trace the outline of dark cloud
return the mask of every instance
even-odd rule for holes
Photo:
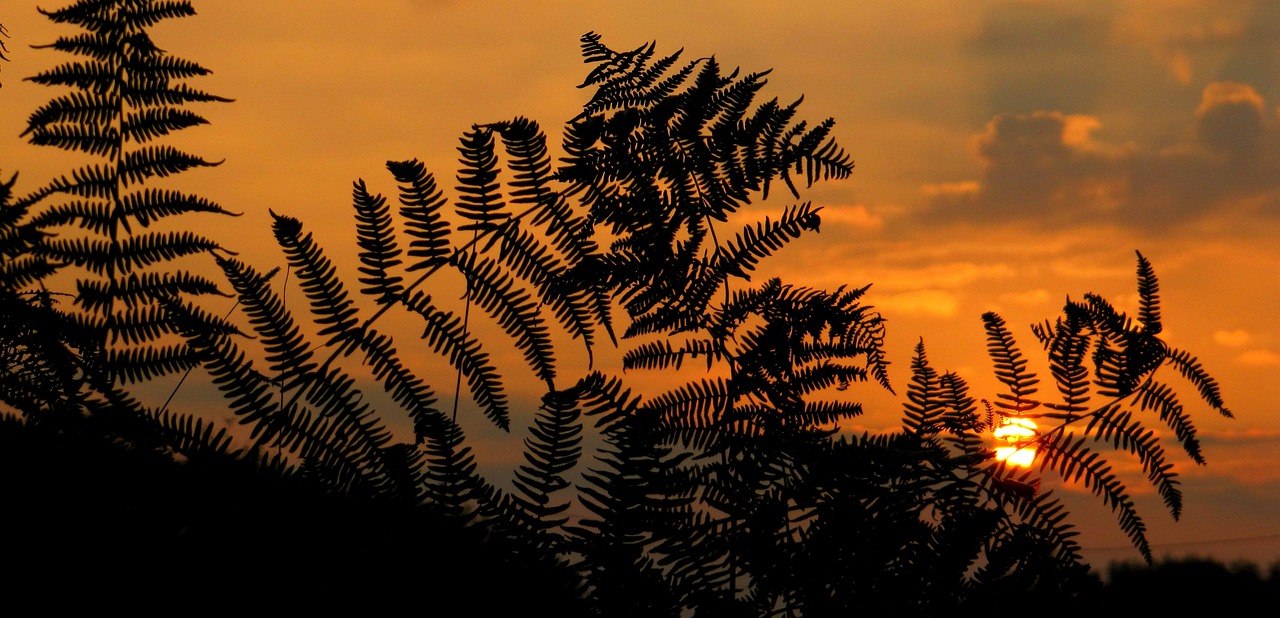
[[[1105,70],[1109,47],[1110,15],[1084,12],[1082,7],[1071,4],[1032,3],[1018,2],[998,5],[985,14],[980,34],[969,44],[969,49],[982,64],[986,75],[988,100],[985,106],[991,114],[997,111],[1029,112],[1040,109],[1092,109],[1106,86]]]
[[[1198,110],[1187,114],[1187,139],[1168,146],[1113,145],[1094,138],[1101,125],[1094,117],[1050,112],[998,115],[973,142],[983,170],[979,181],[929,187],[927,217],[946,221],[965,220],[977,223],[1020,221],[1046,226],[1112,224],[1150,228],[1186,224],[1225,213],[1278,216],[1274,196],[1280,193],[1280,129],[1262,98],[1250,85],[1221,81],[1205,87]]]
[[[1202,102],[1196,113],[1197,123],[1196,128],[1199,139],[1210,149],[1237,158],[1249,157],[1256,154],[1264,136],[1266,116],[1263,100],[1251,86],[1234,82],[1221,82],[1211,84],[1205,89]]]
[[[1270,96],[1280,96],[1280,3],[1273,0],[1254,0],[1251,10],[1244,20],[1240,35],[1231,47],[1229,55],[1217,73],[1216,78],[1222,81],[1234,81],[1252,84]]]

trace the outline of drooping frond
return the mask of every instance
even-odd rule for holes
[[[357,345],[365,356],[365,363],[373,369],[374,377],[382,382],[384,389],[396,403],[403,407],[413,424],[416,442],[420,443],[427,438],[430,430],[441,413],[433,407],[438,399],[430,386],[406,367],[389,336],[371,330],[358,340]]]
[[[455,264],[468,280],[468,298],[491,315],[514,340],[515,347],[522,352],[528,365],[549,388],[554,388],[555,371],[553,347],[547,327],[539,312],[534,298],[510,277],[492,260],[468,253]]]
[[[242,308],[249,319],[249,323],[261,341],[271,371],[277,376],[272,382],[279,387],[282,393],[298,388],[316,368],[318,364],[313,361],[314,351],[303,335],[281,297],[269,287],[270,275],[263,276],[241,262],[228,258],[219,259],[219,264],[236,291]],[[241,389],[252,390],[255,386]]]
[[[1108,406],[1090,418],[1086,434],[1091,434],[1100,442],[1110,442],[1117,448],[1136,455],[1152,484],[1157,490],[1174,519],[1180,518],[1182,506],[1182,495],[1177,486],[1176,473],[1171,472],[1173,465],[1165,461],[1164,452],[1155,433],[1144,427],[1140,421],[1133,418],[1132,413],[1117,406]]]
[[[581,438],[582,428],[576,390],[549,392],[543,399],[542,405],[526,440],[525,462],[516,469],[513,481],[534,529],[539,532],[559,526],[569,519],[563,513],[571,506],[568,501],[553,502],[554,495],[571,486],[565,475],[576,466],[581,452]]]
[[[1044,436],[1041,443],[1044,453],[1040,468],[1054,469],[1068,481],[1081,482],[1115,512],[1121,529],[1148,562],[1152,559],[1151,549],[1146,536],[1146,525],[1136,511],[1135,506],[1109,464],[1096,453],[1085,447],[1086,436],[1076,438],[1073,434],[1055,433]]]
[[[472,397],[494,424],[505,431],[509,428],[509,414],[506,396],[500,376],[489,360],[489,355],[482,350],[479,341],[465,329],[460,318],[434,305],[429,295],[417,292],[405,303],[408,308],[421,316],[427,324],[422,336],[436,353],[443,355],[466,377]]]
[[[1175,436],[1190,457],[1198,464],[1205,463],[1196,434],[1195,428],[1188,413],[1184,409],[1172,387],[1164,383],[1154,382],[1143,390],[1137,400],[1140,409],[1155,411],[1163,422],[1175,431]]]
[[[1233,418],[1233,414],[1226,408],[1217,381],[1208,374],[1197,359],[1187,352],[1177,349],[1170,349],[1168,356],[1168,362],[1178,369],[1181,375],[1195,386],[1203,400],[1224,417]]]

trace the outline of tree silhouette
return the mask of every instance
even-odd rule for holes
[[[273,211],[272,231],[310,315],[295,315],[274,278],[197,235],[179,232],[133,233],[153,220],[222,209],[194,195],[126,189],[145,179],[212,164],[174,150],[136,144],[203,121],[179,104],[220,99],[169,82],[204,70],[158,52],[144,33],[153,20],[191,14],[186,2],[83,1],[46,15],[90,30],[52,46],[91,57],[33,79],[82,89],[35,112],[30,139],[106,158],[15,202],[8,183],[0,194],[5,306],[24,328],[5,335],[5,401],[24,413],[4,434],[46,439],[35,420],[54,406],[30,393],[69,393],[68,416],[127,418],[129,423],[96,424],[74,435],[109,448],[111,462],[142,460],[170,488],[231,479],[249,492],[210,491],[210,499],[242,507],[244,546],[259,549],[304,509],[348,523],[308,546],[312,528],[286,537],[297,580],[336,586],[414,585],[426,575],[456,598],[501,585],[516,606],[537,602],[591,615],[824,615],[876,609],[928,616],[1011,597],[1066,608],[1097,588],[1062,503],[1040,487],[1038,472],[1083,481],[1113,512],[1141,555],[1151,558],[1141,518],[1093,440],[1136,455],[1174,516],[1182,505],[1171,463],[1139,413],[1165,423],[1193,461],[1202,462],[1190,417],[1156,373],[1169,365],[1194,385],[1210,408],[1227,415],[1217,385],[1191,355],[1162,343],[1159,290],[1152,266],[1138,254],[1139,316],[1130,318],[1094,294],[1066,304],[1062,316],[1031,329],[1046,351],[1059,400],[1037,399],[1037,379],[1000,316],[983,315],[996,375],[1009,391],[983,409],[960,377],[931,367],[923,342],[915,349],[899,432],[858,436],[839,429],[863,411],[848,391],[861,384],[889,389],[883,320],[862,286],[823,290],[752,277],[759,263],[821,226],[821,208],[802,201],[734,230],[731,215],[780,187],[798,200],[803,187],[850,175],[854,162],[830,136],[835,123],[798,120],[799,102],[757,101],[768,73],[726,72],[715,59],[657,55],[654,43],[617,52],[591,32],[581,39],[591,98],[563,130],[563,160],[552,163],[543,130],[525,117],[475,125],[459,140],[460,167],[449,195],[418,160],[387,162],[399,208],[358,179],[351,190],[359,259],[354,289],[299,219]],[[151,378],[199,364],[252,435],[245,446],[192,417],[146,409],[117,383]],[[483,475],[458,414],[476,413],[504,432],[528,429],[509,487]],[[184,296],[218,292],[211,278],[161,269],[197,252],[211,254],[236,295],[250,338]],[[1020,470],[994,456],[990,434],[1008,417],[1052,422],[1033,439],[1039,468]],[[49,296],[25,292],[67,264],[89,270],[76,294],[82,313],[60,312]],[[448,540],[444,568],[401,567],[395,556]],[[597,366],[601,345],[620,348],[620,366]],[[208,556],[223,535],[206,545],[163,545]],[[158,517],[208,530],[182,510]],[[511,393],[526,382],[538,385],[536,403]],[[452,370],[448,376],[421,364],[424,351]],[[33,214],[53,194],[72,198]],[[401,413],[413,431],[402,436],[393,429]],[[515,367],[500,362],[504,348],[517,352]],[[88,239],[68,234],[71,224],[89,228]],[[158,347],[175,333],[183,344]],[[413,321],[408,337],[394,327]]]

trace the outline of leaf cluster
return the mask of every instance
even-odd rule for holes
[[[64,425],[164,459],[252,466],[292,487],[402,517],[389,537],[368,517],[354,518],[358,532],[381,542],[423,541],[408,531],[440,523],[521,565],[535,565],[553,575],[547,595],[573,597],[570,611],[612,616],[845,614],[872,609],[926,616],[1018,591],[1066,601],[1091,583],[1065,509],[1034,473],[996,462],[987,435],[1003,416],[1028,416],[1058,422],[1037,439],[1041,468],[1084,483],[1112,509],[1140,552],[1149,557],[1144,528],[1123,485],[1089,440],[1133,453],[1176,516],[1181,504],[1174,474],[1155,435],[1135,415],[1151,412],[1167,425],[1194,461],[1202,460],[1191,419],[1155,371],[1171,364],[1213,409],[1227,415],[1217,385],[1193,357],[1162,342],[1159,288],[1150,264],[1139,254],[1139,316],[1130,318],[1096,295],[1069,302],[1058,320],[1035,326],[1061,400],[1040,400],[1037,379],[1001,317],[983,316],[996,376],[1008,390],[982,410],[959,375],[933,369],[920,343],[912,360],[900,431],[858,435],[847,427],[863,413],[851,393],[864,385],[890,389],[884,319],[868,302],[868,286],[824,290],[753,277],[758,265],[821,226],[821,209],[804,202],[735,229],[736,214],[781,183],[798,199],[801,185],[849,176],[854,162],[830,136],[833,123],[797,120],[799,102],[756,101],[768,74],[725,71],[715,59],[657,55],[653,44],[616,52],[592,32],[581,38],[591,98],[563,130],[562,159],[554,163],[541,126],[523,117],[472,126],[458,141],[458,170],[447,187],[419,160],[389,161],[390,199],[360,178],[351,191],[358,264],[347,274],[299,218],[273,210],[271,230],[285,269],[261,270],[195,233],[148,231],[150,225],[225,210],[204,198],[142,186],[153,178],[214,164],[149,141],[205,121],[182,106],[219,99],[179,83],[206,70],[158,50],[146,33],[154,22],[193,13],[188,2],[83,0],[47,16],[87,31],[49,46],[82,58],[31,79],[73,89],[32,114],[28,138],[100,159],[15,202],[9,182],[0,186],[0,243],[5,313],[24,326],[1,339],[7,367],[1,394],[30,427],[66,416]],[[197,366],[210,376],[248,440],[237,443],[226,428],[138,402],[121,385]],[[523,437],[523,449],[505,484],[481,467],[462,413]],[[211,255],[237,302],[238,321],[213,317],[190,298],[220,293],[217,282],[171,266],[194,254]],[[84,269],[72,313],[30,290],[64,267]],[[600,366],[604,346],[618,349],[621,366]],[[413,566],[377,571],[412,580]],[[312,555],[290,546],[294,560]]]

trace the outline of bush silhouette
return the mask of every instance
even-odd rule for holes
[[[4,303],[20,328],[5,332],[4,401],[19,413],[4,418],[6,491],[31,507],[17,516],[37,524],[28,559],[56,540],[102,564],[115,554],[151,555],[165,591],[191,590],[192,578],[161,567],[180,558],[200,577],[231,571],[256,594],[287,600],[345,590],[350,601],[372,603],[426,586],[436,608],[455,601],[608,616],[838,614],[873,608],[926,616],[1012,596],[1045,606],[1073,607],[1098,590],[1061,502],[1038,486],[1041,471],[1081,482],[1110,507],[1142,557],[1151,558],[1143,522],[1095,441],[1135,454],[1175,517],[1182,501],[1165,451],[1140,414],[1166,424],[1193,461],[1203,462],[1190,418],[1159,372],[1167,365],[1195,386],[1209,408],[1228,416],[1216,384],[1192,356],[1162,342],[1159,288],[1151,263],[1138,254],[1139,315],[1129,317],[1095,294],[1065,304],[1062,316],[1031,328],[1046,353],[1057,396],[1044,398],[1011,331],[998,314],[983,315],[996,376],[1006,388],[992,403],[976,400],[959,376],[932,368],[922,342],[913,355],[900,432],[849,436],[838,425],[863,413],[851,387],[890,388],[882,319],[863,286],[823,290],[752,277],[759,263],[821,226],[821,208],[803,201],[734,231],[730,217],[755,199],[850,175],[854,163],[831,136],[834,123],[797,120],[799,102],[757,101],[768,73],[725,72],[715,59],[657,55],[655,44],[617,52],[591,32],[581,39],[591,98],[563,130],[563,159],[553,163],[540,125],[524,117],[474,126],[461,137],[457,183],[448,194],[420,161],[388,161],[399,208],[358,179],[352,188],[359,289],[352,289],[300,219],[274,211],[272,231],[310,315],[286,306],[279,280],[198,237],[176,232],[133,243],[120,239],[125,221],[225,211],[195,196],[141,192],[133,202],[118,192],[131,181],[209,163],[165,148],[125,152],[126,124],[144,141],[201,120],[166,102],[151,129],[97,117],[102,89],[81,68],[50,72],[36,79],[80,88],[33,115],[32,140],[114,158],[17,200],[3,187]],[[88,39],[60,39],[55,49],[93,49],[111,62],[129,62],[165,102],[221,100],[167,81],[201,73],[199,66],[154,54],[145,30],[155,19],[193,14],[186,2],[84,0],[48,15],[92,30]],[[124,384],[198,365],[225,395],[229,410],[252,432],[246,445],[190,415],[149,407],[130,396]],[[528,431],[509,487],[484,475],[464,431],[460,414],[475,414],[502,431]],[[1022,470],[994,457],[989,433],[1009,418],[1039,419],[1036,468]],[[242,322],[211,318],[190,296],[218,292],[213,279],[176,268],[179,257],[210,254],[236,297]],[[85,312],[64,311],[40,285],[69,263],[93,273],[74,295]],[[65,238],[70,222],[106,233],[102,242]],[[602,366],[601,346],[619,348],[620,365]],[[537,402],[511,393],[527,382],[537,384]],[[422,367],[419,351],[433,356],[450,374]],[[112,573],[106,587],[125,586],[136,574]],[[64,192],[98,200],[48,203]],[[242,559],[264,553],[281,556],[277,563]],[[402,413],[412,433],[392,430]],[[151,346],[176,334],[182,345]],[[364,395],[383,390],[385,406]]]

